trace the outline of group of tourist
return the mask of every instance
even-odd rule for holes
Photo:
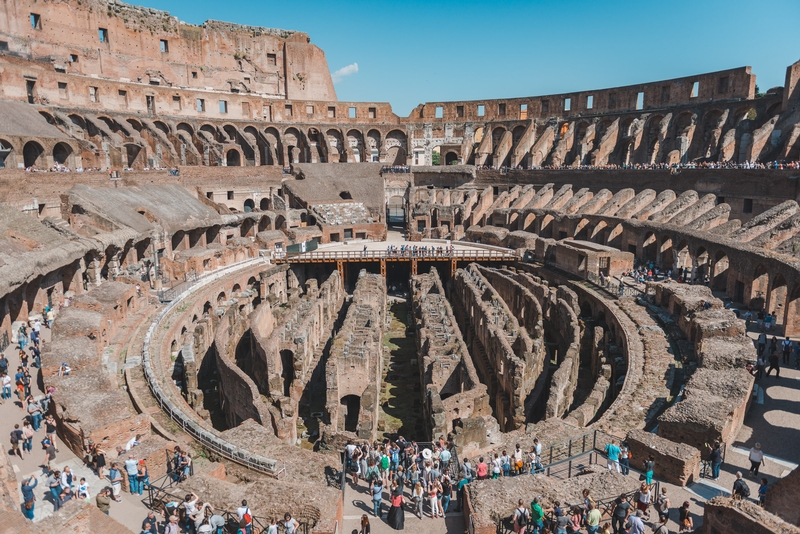
[[[398,246],[390,244],[387,248],[387,255],[395,257],[448,257],[454,254],[454,245],[444,246],[430,246],[404,245]],[[365,244],[364,252],[366,255],[367,249]]]
[[[588,164],[568,165],[549,165],[533,166],[526,168],[520,165],[514,167],[504,166],[476,165],[477,170],[498,170],[504,173],[521,170],[612,170],[616,171],[623,170],[675,170],[679,171],[685,169],[771,169],[776,170],[800,168],[800,161],[776,161],[756,162],[746,161],[741,163],[735,162],[716,162],[712,161],[679,163],[652,163],[612,164],[592,165]]]
[[[410,166],[406,165],[393,165],[389,166],[383,166],[381,169],[381,174],[386,173],[410,173]]]
[[[384,493],[388,493],[391,505],[386,515],[387,523],[396,530],[403,530],[406,507],[420,519],[427,515],[432,518],[444,518],[448,512],[462,507],[464,486],[469,483],[465,470],[458,474],[459,470],[451,451],[452,445],[442,437],[430,447],[421,448],[415,441],[407,441],[401,436],[395,441],[385,440],[381,443],[365,441],[359,444],[350,442],[345,447],[346,469],[351,476],[354,487],[358,487],[360,479],[365,482],[373,505],[373,516],[383,518]],[[369,519],[365,515],[362,519],[362,532],[369,527]],[[450,507],[454,494],[457,498],[456,507]]]

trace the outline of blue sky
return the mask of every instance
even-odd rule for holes
[[[325,51],[331,72],[350,66],[336,84],[338,100],[390,102],[396,114],[406,116],[419,102],[480,99],[539,95],[602,88],[672,78],[748,65],[752,66],[761,91],[784,83],[785,67],[800,59],[800,41],[795,30],[800,22],[800,0],[745,1],[741,0],[672,0],[664,3],[651,0],[585,0],[484,2],[439,0],[394,2],[282,1],[141,0],[144,5],[169,11],[186,22],[199,24],[208,19],[304,31]]]

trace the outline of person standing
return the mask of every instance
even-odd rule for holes
[[[299,527],[299,523],[294,519],[292,517],[290,513],[285,513],[284,520],[285,534],[295,534]]]
[[[544,513],[541,503],[542,497],[538,496],[530,503],[530,511],[531,509],[530,519],[533,534],[540,534],[544,525],[543,523]]]
[[[763,465],[765,465],[765,460],[763,452],[761,449],[761,443],[756,443],[754,447],[749,451],[749,459],[751,463],[751,467],[749,471],[752,476],[757,476],[759,472],[759,468]]]
[[[782,354],[783,356],[782,363],[788,365],[790,362],[790,358],[792,347],[792,342],[787,335],[782,342]]]
[[[514,532],[518,534],[523,533],[527,530],[527,526],[529,522],[530,515],[528,511],[525,507],[522,499],[518,499],[518,507],[515,509],[513,517],[513,528]]]
[[[404,530],[404,497],[402,489],[395,480],[392,483],[391,496],[391,506],[387,516],[387,523],[395,530]]]
[[[780,362],[779,357],[776,351],[772,351],[768,357],[769,367],[766,373],[767,376],[769,376],[773,369],[776,371],[776,378],[780,378]]]
[[[626,494],[621,494],[614,502],[614,506],[611,513],[612,519],[612,527],[614,534],[625,533],[624,527],[629,517],[631,507]]]
[[[252,526],[252,515],[249,508],[246,500],[241,500],[241,506],[237,508],[236,512],[240,523],[244,522],[244,530],[245,534],[251,534]]]
[[[732,496],[734,500],[743,500],[750,496],[750,491],[748,486],[746,482],[742,479],[742,473],[737,471],[736,475],[736,479],[733,485],[732,492]]]
[[[99,510],[108,516],[109,514],[111,498],[109,488],[105,488],[100,491],[96,497],[96,503]]]
[[[38,486],[38,478],[34,475],[32,475],[23,481],[21,488],[23,499],[23,513],[26,518],[32,520],[34,519],[34,511],[36,498],[33,490]]]
[[[129,492],[132,494],[138,494],[138,462],[134,455],[130,454],[125,462],[124,461],[129,484]]]
[[[629,517],[630,529],[628,530],[628,534],[645,534],[645,528],[644,523],[642,519],[643,514],[642,511],[637,509],[633,515]]]
[[[711,480],[717,480],[719,477],[722,460],[721,445],[719,441],[715,441],[712,449],[707,458],[711,466],[712,473]]]
[[[119,470],[118,464],[115,462],[111,464],[108,476],[111,483],[112,493],[113,497],[116,502],[121,502],[120,493],[121,489],[121,485],[123,478],[121,473]]]
[[[413,502],[415,506],[417,516],[421,519],[423,518],[423,512],[424,492],[421,484],[418,480],[414,485],[411,496]]]
[[[682,506],[679,510],[679,533],[688,532],[693,531],[693,520],[690,514],[689,509],[690,505],[689,501],[685,501]]]
[[[645,473],[645,481],[648,486],[652,485],[653,476],[654,470],[655,460],[653,455],[650,455],[647,460],[643,462]]]
[[[381,518],[382,493],[383,489],[382,482],[382,477],[376,477],[371,482],[370,491],[372,495],[374,516]]]
[[[630,456],[630,451],[627,442],[623,441],[620,445],[620,459],[619,461],[621,469],[622,474],[626,476],[630,473],[630,466],[629,462]]]
[[[669,517],[669,511],[671,503],[667,495],[667,488],[662,486],[661,490],[661,494],[657,496],[656,504],[655,505],[661,522],[666,522]]]
[[[599,526],[602,515],[600,511],[596,506],[594,502],[590,502],[588,506],[588,511],[585,522],[586,526],[587,534],[595,534],[599,531]]]
[[[619,474],[621,472],[619,460],[619,456],[621,451],[617,444],[616,440],[612,439],[610,443],[605,447],[604,451],[607,457],[607,467],[609,471],[614,467]]]

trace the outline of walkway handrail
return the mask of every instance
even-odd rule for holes
[[[164,319],[180,304],[182,298],[176,298],[164,307],[147,330],[142,348],[142,364],[144,376],[150,390],[162,411],[180,426],[182,431],[187,433],[204,446],[219,455],[263,474],[276,477],[279,473],[277,460],[267,458],[250,452],[220,438],[212,432],[204,428],[184,412],[170,400],[169,396],[160,386],[157,373],[153,370],[150,344]],[[180,297],[190,294],[218,279],[249,266],[256,266],[263,263],[263,258],[254,258],[237,263],[205,276],[181,293]]]

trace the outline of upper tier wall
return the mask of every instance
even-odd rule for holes
[[[324,52],[313,44],[305,33],[254,27],[211,21],[199,26],[184,23],[166,12],[103,0],[46,2],[16,0],[5,3],[0,15],[0,40],[8,41],[8,52],[29,60],[52,65],[64,73],[121,81],[138,80],[153,84],[257,93],[279,98],[307,98],[315,100],[337,100]],[[15,88],[24,95],[25,83]]]
[[[582,91],[544,96],[452,102],[427,102],[416,107],[409,116],[410,119],[422,118],[431,120],[439,118],[447,121],[528,119],[582,113],[590,114],[642,110],[702,102],[752,99],[755,94],[756,77],[751,72],[750,66],[685,77],[606,89]]]

